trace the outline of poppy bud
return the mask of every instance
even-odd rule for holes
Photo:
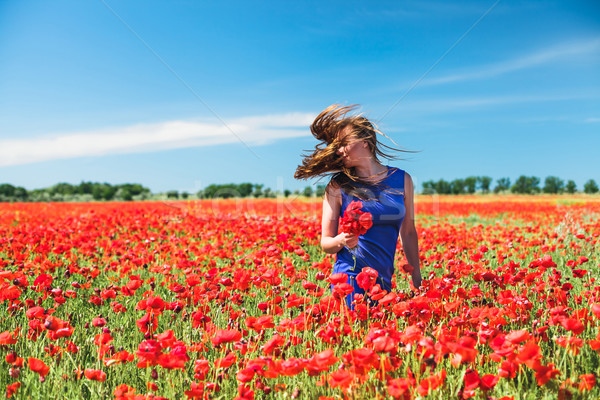
[[[15,362],[17,358],[17,356],[16,352],[12,351],[5,357],[6,362],[11,364]]]
[[[9,374],[13,379],[17,379],[19,377],[20,373],[20,369],[18,368],[9,368]]]
[[[152,379],[156,380],[157,378],[158,380],[158,373],[156,369],[152,369],[151,374]]]

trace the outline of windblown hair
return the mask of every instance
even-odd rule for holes
[[[319,142],[312,154],[305,155],[302,164],[298,166],[294,176],[297,179],[306,179],[318,176],[332,175],[330,184],[341,189],[346,193],[365,199],[365,193],[357,187],[357,183],[367,187],[374,185],[368,181],[371,177],[362,178],[358,177],[354,167],[346,168],[343,163],[342,158],[336,153],[339,148],[355,141],[366,141],[376,161],[380,163],[380,156],[389,160],[398,158],[385,152],[381,148],[393,151],[404,151],[377,142],[377,134],[387,136],[380,132],[376,126],[362,115],[346,115],[356,109],[359,105],[343,106],[335,104],[328,107],[317,116],[310,128],[313,135]],[[339,132],[350,126],[348,134],[342,139],[339,138]]]

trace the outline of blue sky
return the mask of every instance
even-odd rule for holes
[[[0,0],[0,181],[33,189],[61,182],[99,181],[112,183],[139,182],[156,192],[171,189],[194,192],[211,183],[254,182],[273,188],[301,189],[308,183],[292,179],[303,152],[316,144],[307,127],[315,116],[329,104],[361,104],[361,110],[401,147],[417,151],[389,164],[408,170],[418,185],[425,180],[463,178],[470,175],[517,178],[521,174],[544,177],[552,175],[575,180],[579,188],[590,178],[600,181],[600,6],[597,1],[494,1],[274,2],[158,1]]]

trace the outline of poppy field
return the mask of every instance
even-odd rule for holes
[[[600,397],[600,298],[599,271],[600,197],[416,196],[416,206],[423,287],[418,291],[410,287],[408,266],[398,245],[395,280],[389,293],[376,286],[373,271],[364,271],[356,278],[371,300],[357,296],[354,311],[347,308],[343,300],[348,292],[346,277],[331,273],[334,258],[320,251],[320,200],[240,199],[175,202],[82,203],[0,203],[0,395],[16,399],[417,399],[583,399]]]

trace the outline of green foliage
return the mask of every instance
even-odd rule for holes
[[[540,178],[533,176],[529,176],[521,175],[511,187],[511,178],[505,177],[497,180],[493,192],[498,193],[509,191],[519,194],[536,194],[542,192],[550,194],[573,193],[577,192],[577,186],[573,180],[568,180],[566,186],[563,180],[555,176],[549,176],[544,179],[544,187],[540,189]],[[492,180],[492,178],[487,176],[470,176],[463,179],[455,179],[450,182],[441,179],[437,181],[431,180],[422,183],[423,194],[473,194],[478,191],[481,193],[489,193]],[[591,179],[584,185],[584,193],[597,193],[599,189],[595,181]]]
[[[539,184],[541,180],[537,177],[531,176],[529,177],[521,175],[513,185],[511,188],[511,193],[524,194],[533,194],[540,192]]]
[[[10,184],[0,184],[0,201],[27,201],[29,194],[25,188],[21,187],[16,187]]]
[[[0,201],[5,202],[10,202],[15,201],[19,202],[30,201],[35,202],[54,201],[58,202],[67,201],[104,201],[115,200],[120,201],[143,200],[149,197],[151,194],[149,189],[144,187],[140,184],[128,184],[113,185],[106,183],[102,183],[82,182],[78,185],[61,182],[48,188],[38,189],[28,191],[22,187],[18,187],[8,184],[0,184]]]
[[[451,193],[451,184],[448,182],[442,179],[440,179],[435,185],[435,189],[437,193],[442,194],[447,194]]]
[[[504,192],[510,189],[510,179],[506,177],[505,178],[501,178],[497,180],[496,185],[495,189],[494,187],[494,192],[497,193]]]
[[[318,184],[320,185],[317,185],[315,194],[317,198],[318,197],[323,197],[325,193],[325,190],[326,186],[322,184]]]
[[[567,193],[572,194],[576,192],[577,191],[577,187],[574,181],[573,180],[569,180],[566,185],[565,190]]]
[[[222,199],[231,198],[243,198],[251,196],[256,197],[262,197],[264,196],[262,184],[243,183],[239,184],[231,183],[226,184],[212,184],[197,193],[198,198],[209,199],[224,198]]]
[[[464,187],[467,192],[467,193],[471,194],[475,193],[478,180],[478,177],[472,176],[470,176],[464,179]]]
[[[557,177],[553,176],[549,176],[547,177],[546,177],[543,189],[543,192],[546,193],[552,194],[563,193],[564,189],[564,181]]]
[[[252,194],[255,198],[258,198],[263,196],[263,192],[262,189],[264,185],[260,184],[256,184],[254,190]]]
[[[465,193],[465,180],[461,179],[455,179],[450,183],[451,191],[452,194],[461,194]]]
[[[166,194],[168,199],[177,199],[179,198],[179,194],[178,191],[174,190],[170,190],[172,191],[167,191]]]
[[[423,191],[424,194],[432,194],[436,192],[436,182],[432,180],[430,180],[422,183]]]
[[[312,197],[313,195],[313,188],[310,186],[306,186],[304,190],[303,191],[303,195],[306,197]]]
[[[588,194],[593,194],[598,192],[599,190],[597,183],[592,179],[591,179],[585,183],[584,186],[584,192]]]
[[[483,193],[489,193],[490,189],[490,185],[492,181],[492,178],[488,176],[480,176],[482,177],[477,177],[477,184]]]

